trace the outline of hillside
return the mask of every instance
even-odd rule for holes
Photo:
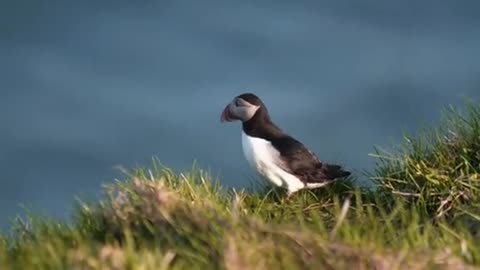
[[[195,167],[188,173],[177,173],[153,163],[149,168],[137,168],[125,174],[124,180],[106,186],[103,201],[94,203],[78,203],[71,223],[32,216],[27,221],[18,220],[13,227],[13,234],[0,236],[0,269],[259,269],[480,269],[480,106],[470,103],[462,113],[452,109],[447,110],[441,127],[413,137],[405,137],[405,141],[393,154],[379,150],[372,156],[378,161],[375,170],[367,175],[374,183],[371,189],[358,186],[353,178],[337,182],[321,190],[300,192],[288,202],[281,202],[283,192],[258,184],[254,190],[237,191],[224,189],[202,170]]]

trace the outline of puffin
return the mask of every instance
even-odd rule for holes
[[[245,93],[235,97],[224,109],[221,115],[221,123],[238,121],[242,121],[242,146],[245,157],[251,167],[260,175],[276,186],[283,188],[287,190],[286,197],[287,201],[295,193],[303,189],[314,189],[322,187],[338,179],[348,177],[351,173],[343,169],[341,165],[329,164],[321,161],[315,154],[299,141],[286,133],[273,122],[265,105],[259,97],[252,93]]]

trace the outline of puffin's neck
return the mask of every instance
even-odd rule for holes
[[[266,109],[262,107],[260,107],[252,118],[242,124],[243,131],[250,137],[263,138],[261,139],[271,140],[275,138],[283,135],[283,131],[277,126],[273,123]]]

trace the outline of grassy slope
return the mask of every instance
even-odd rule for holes
[[[57,221],[33,218],[27,222],[18,221],[14,226],[13,236],[0,237],[0,269],[186,269],[192,266],[196,269],[465,269],[473,269],[480,264],[480,240],[477,235],[480,221],[480,107],[471,106],[467,117],[451,111],[444,126],[421,138],[406,138],[405,149],[391,155],[377,151],[377,168],[370,176],[377,185],[376,190],[367,190],[355,186],[353,179],[342,181],[315,192],[301,192],[288,203],[281,203],[282,191],[260,188],[263,192],[227,191],[212,182],[207,174],[197,168],[186,174],[177,174],[164,168],[139,169],[128,174],[125,180],[108,186],[104,201],[93,204],[80,204],[75,212],[73,226]]]

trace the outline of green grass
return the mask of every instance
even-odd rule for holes
[[[259,186],[252,190],[241,191],[227,190],[214,182],[209,175],[200,169],[194,167],[189,173],[179,174],[155,164],[151,168],[137,169],[125,174],[125,179],[107,186],[103,201],[94,203],[78,203],[71,223],[35,217],[16,221],[11,235],[0,236],[0,269],[191,269],[373,269],[476,269],[480,264],[480,193],[480,107],[469,104],[467,114],[449,110],[441,127],[417,138],[407,137],[403,148],[390,155],[378,150],[375,155],[377,166],[369,176],[376,185],[369,189],[359,186],[352,178],[337,182],[323,189],[300,192],[288,202],[282,202],[283,191]]]

